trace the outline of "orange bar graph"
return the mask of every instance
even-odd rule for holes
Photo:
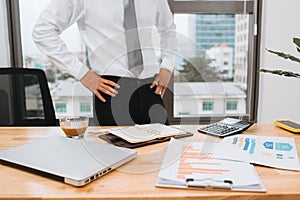
[[[241,148],[244,146],[244,138],[240,138],[239,140],[238,147]]]
[[[222,165],[220,163],[214,162],[204,162],[198,161],[200,162],[195,161],[197,162],[184,162],[185,158],[181,163],[181,165],[189,165],[194,164],[209,165]]]
[[[201,160],[204,159],[211,159],[211,154],[207,153],[206,154],[202,153],[201,153],[200,149],[197,149],[191,146],[186,146],[183,150],[182,154],[180,158],[178,171],[177,176],[177,178],[182,179],[186,179],[187,174],[188,175],[197,174],[221,174],[229,172],[229,170],[221,168],[221,163],[212,161],[213,162],[205,161]],[[242,146],[244,143],[244,141],[239,141]],[[199,167],[194,167],[191,165],[199,165]],[[213,168],[209,168],[209,166],[214,166]]]
[[[211,154],[200,154],[199,152],[197,153],[192,152],[194,153],[183,153],[181,156],[182,159],[190,159],[188,158],[195,159],[211,159]]]
[[[186,151],[181,154],[183,155],[198,155],[199,157],[200,153],[199,151]]]
[[[188,159],[200,159],[200,155],[199,154],[197,155],[182,155],[181,158]]]
[[[195,173],[200,174],[223,174],[223,172],[213,171],[203,171],[199,170],[199,171],[183,170],[179,170],[178,173],[178,175],[190,175]]]
[[[204,171],[219,172],[223,172],[221,173],[225,172],[229,172],[229,170],[219,169],[214,169],[200,168],[186,167],[179,167],[179,170],[193,171],[197,172],[198,171]]]

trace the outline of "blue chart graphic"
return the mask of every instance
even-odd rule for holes
[[[255,139],[251,139],[251,145],[249,153],[252,154],[254,153],[256,145],[256,140]]]
[[[288,143],[275,143],[275,148],[276,150],[287,151],[291,151],[293,148],[293,146]]]
[[[250,139],[248,138],[245,139],[245,144],[243,150],[246,151],[247,151],[250,143]]]
[[[250,138],[246,138],[245,141],[243,148],[244,151],[249,151],[250,154],[254,154],[256,145],[256,139],[251,139],[250,141]]]
[[[270,156],[270,150],[275,151],[279,151],[283,153],[277,153],[273,154],[276,158],[281,159],[285,158],[294,159],[294,157],[293,156],[285,155],[284,151],[285,153],[290,152],[293,150],[293,146],[289,143],[285,142],[281,142],[265,141],[266,142],[262,143],[263,147],[267,150],[266,155]],[[238,147],[244,151],[249,153],[250,154],[255,154],[255,152],[257,145],[257,140],[254,138],[249,137],[245,138],[234,137],[232,141],[231,142],[233,145]],[[259,142],[259,147],[261,143],[262,142]]]
[[[273,149],[274,144],[273,146],[273,144],[275,143],[271,142],[267,142],[263,143],[263,146],[267,149]]]
[[[287,153],[292,151],[293,147],[292,145],[288,143],[278,142],[272,142],[268,141],[263,143],[264,148],[268,150],[273,150],[283,152],[281,153],[276,153],[275,156],[277,159],[282,159],[286,158],[290,159],[294,159],[294,157],[292,156],[285,155],[284,152],[286,152]]]
[[[291,138],[262,136],[243,135],[239,136],[238,135],[226,138],[224,142],[225,146],[232,149],[229,153],[236,151],[237,156],[249,161],[251,163],[269,166],[277,168],[299,170],[299,164],[296,145],[295,140]],[[225,158],[233,156],[229,154],[225,154]],[[224,152],[220,152],[220,156],[222,156]]]
[[[267,142],[263,143],[263,146],[267,149],[273,150],[275,146],[275,150],[286,151],[291,151],[293,148],[293,146],[288,143],[282,143],[276,142],[274,146],[274,142]]]

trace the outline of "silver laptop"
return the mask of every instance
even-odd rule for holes
[[[64,137],[51,137],[48,138],[29,143],[6,150],[0,152],[0,163],[32,172],[69,184],[76,186],[83,186],[124,164],[133,159],[136,155],[136,150],[118,147],[112,145],[82,140],[77,140]]]

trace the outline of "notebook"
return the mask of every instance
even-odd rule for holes
[[[38,174],[50,178],[75,186],[83,186],[112,171],[113,170],[135,158],[136,154],[135,150],[113,146],[112,145],[82,140],[77,140],[65,137],[52,137],[43,139],[29,143],[6,150],[0,152],[0,163]]]
[[[153,123],[155,124],[150,124],[138,125],[122,128],[117,129],[113,129],[109,132],[114,135],[119,137],[131,143],[136,143],[145,142],[157,139],[161,139],[172,136],[176,137],[182,137],[191,136],[192,134],[182,130],[169,126],[157,123]]]

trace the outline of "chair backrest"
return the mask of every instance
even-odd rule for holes
[[[56,118],[52,100],[50,92],[45,74],[43,70],[36,69],[18,68],[0,68],[0,126],[54,126],[59,124]]]

